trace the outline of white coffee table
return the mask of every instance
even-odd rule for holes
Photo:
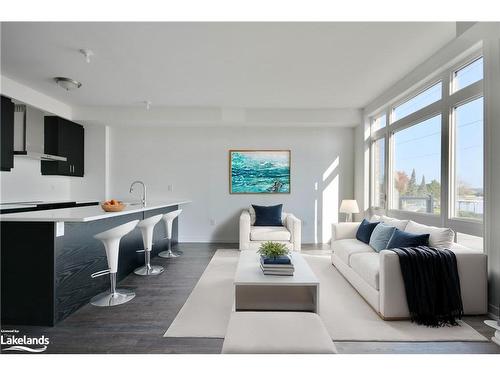
[[[241,251],[234,282],[235,288],[235,311],[307,311],[319,313],[319,281],[301,254],[294,252],[291,257],[295,268],[294,276],[286,276],[264,275],[260,267],[260,255],[255,251]]]

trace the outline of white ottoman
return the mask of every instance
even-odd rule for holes
[[[222,354],[293,354],[336,353],[335,346],[323,323],[318,315],[314,313],[302,312],[255,312],[233,312],[230,319],[222,350]]]

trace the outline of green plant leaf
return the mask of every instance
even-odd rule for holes
[[[274,258],[279,257],[285,255],[289,253],[289,249],[287,248],[285,244],[269,241],[264,243],[259,247],[258,253],[265,257]]]

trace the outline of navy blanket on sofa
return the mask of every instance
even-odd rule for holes
[[[457,320],[461,319],[463,311],[459,277],[455,255],[451,250],[434,248],[425,246],[398,248],[389,249],[398,255],[406,293],[408,306],[412,322],[433,327],[449,325],[458,325]]]

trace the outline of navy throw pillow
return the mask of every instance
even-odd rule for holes
[[[370,238],[372,233],[375,228],[379,223],[380,222],[374,222],[372,223],[365,219],[363,219],[357,231],[356,235],[356,239],[363,242],[367,244],[369,244]]]
[[[406,247],[429,246],[429,238],[430,234],[415,234],[400,230],[397,227],[387,245],[387,249],[391,249],[395,248]]]
[[[282,204],[272,206],[264,206],[252,205],[255,211],[256,219],[254,225],[257,226],[282,226],[282,222],[281,218],[282,214]]]

